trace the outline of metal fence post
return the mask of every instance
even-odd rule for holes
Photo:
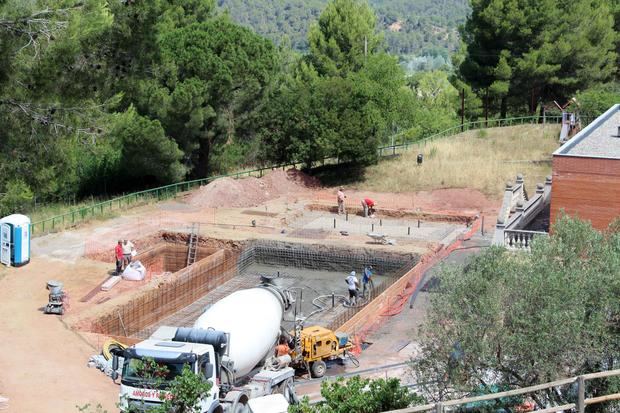
[[[437,402],[435,406],[435,413],[443,413],[444,411],[443,404],[441,402]]]

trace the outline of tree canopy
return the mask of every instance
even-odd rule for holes
[[[387,50],[405,61],[410,59],[410,55],[443,56],[447,59],[448,52],[458,48],[458,26],[464,22],[469,10],[468,0],[450,0],[439,2],[428,0],[370,0],[369,4],[376,11],[377,17],[376,27],[385,36]],[[289,44],[294,50],[305,53],[309,50],[308,31],[317,20],[321,12],[330,0],[218,0],[218,6],[229,13],[232,19],[279,44]]]
[[[564,100],[577,93],[588,116],[599,113],[616,97],[619,11],[618,0],[576,1],[568,7],[556,0],[497,2],[486,0],[472,0],[472,12],[462,32],[464,46],[452,56],[454,71],[448,66],[407,77],[392,40],[422,30],[430,40],[418,40],[423,49],[439,37],[456,46],[458,39],[450,38],[457,21],[463,21],[467,7],[464,0],[434,3],[427,0],[408,1],[316,0],[304,3],[304,32],[304,54],[295,52],[296,40],[273,42],[237,23],[239,8],[253,6],[259,17],[263,11],[285,19],[301,13],[302,5],[290,0],[246,2],[242,0],[159,0],[155,1],[59,0],[4,0],[0,2],[0,198],[0,215],[23,210],[32,202],[69,201],[92,195],[111,195],[278,161],[303,161],[308,167],[329,156],[363,165],[377,162],[376,146],[390,143],[392,135],[413,140],[453,126],[461,119],[459,94],[465,94],[465,119],[477,120],[481,116],[482,96],[490,105],[491,116],[532,112],[541,101]],[[430,69],[449,60],[448,51],[433,46],[426,51],[434,63],[425,66]],[[430,17],[424,9],[442,11]],[[274,28],[255,28],[261,34]]]
[[[489,0],[471,0],[472,12],[462,31],[466,55],[460,66],[460,72],[465,80],[478,90],[487,90],[499,102],[501,117],[506,117],[509,105],[514,108],[526,108],[531,112],[535,111],[540,101],[568,99],[577,91],[610,79],[617,72],[615,46],[618,36],[614,26],[610,0],[591,1],[585,0],[574,1],[569,4],[555,0],[519,0],[507,2],[500,2]]]
[[[340,378],[334,381],[325,381],[321,383],[321,394],[325,401],[315,405],[310,405],[307,398],[304,398],[300,404],[289,407],[289,413],[347,413],[351,412],[362,413],[377,413],[404,408],[425,402],[423,398],[412,392],[406,387],[402,387],[399,379],[394,378],[384,379],[362,379],[358,375],[347,380]]]
[[[329,156],[335,156],[342,160],[363,164],[376,162],[378,145],[385,142],[388,136],[400,128],[405,129],[411,126],[415,98],[411,90],[406,87],[406,78],[396,59],[382,51],[382,38],[375,28],[375,15],[368,5],[358,0],[334,0],[327,7],[310,33],[310,52],[298,60],[291,75],[286,75],[270,99],[270,106],[267,110],[262,135],[266,150],[267,158],[278,161],[302,160],[308,165]]]
[[[617,356],[620,285],[620,234],[616,229],[601,234],[587,223],[564,216],[554,227],[549,238],[538,238],[527,255],[510,253],[501,248],[493,248],[475,257],[464,267],[449,267],[444,269],[439,277],[439,288],[432,298],[432,303],[423,329],[422,354],[411,362],[419,382],[429,383],[427,390],[438,399],[455,398],[482,388],[489,392],[494,385],[504,388],[529,386],[579,374],[616,368],[619,361]],[[536,396],[540,409],[552,402],[562,404],[572,397],[568,392],[549,392]],[[593,385],[588,391],[592,394],[598,390]]]

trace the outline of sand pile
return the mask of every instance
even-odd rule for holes
[[[188,198],[188,203],[195,206],[215,208],[220,207],[234,207],[239,208],[256,206],[266,201],[278,198],[289,194],[296,193],[320,186],[318,180],[295,169],[284,171],[273,171],[262,178],[251,177],[236,179],[227,177],[218,179],[202,187]]]

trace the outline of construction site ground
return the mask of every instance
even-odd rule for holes
[[[473,255],[490,246],[492,239],[492,232],[483,234],[476,233],[472,238],[463,242],[461,246],[425,273],[419,287],[399,314],[385,318],[381,326],[365,338],[364,350],[359,357],[360,367],[355,367],[351,362],[339,363],[332,363],[328,366],[326,378],[341,375],[352,375],[359,374],[363,377],[376,378],[398,377],[404,385],[409,386],[414,392],[418,386],[409,366],[409,362],[418,355],[420,330],[431,301],[431,297],[436,293],[432,290],[438,286],[434,278],[444,265],[464,265]],[[320,380],[306,378],[298,381],[296,389],[299,394],[308,396],[312,402],[320,399]]]
[[[159,231],[187,232],[193,223],[200,223],[200,235],[232,244],[249,239],[268,239],[299,243],[329,245],[407,253],[424,254],[437,250],[463,233],[473,217],[484,216],[488,231],[494,221],[500,201],[488,199],[477,191],[450,189],[429,192],[400,194],[347,192],[348,216],[334,214],[336,188],[304,187],[298,185],[289,192],[233,206],[242,193],[229,202],[215,207],[195,202],[196,194],[182,194],[173,200],[132,208],[109,220],[91,221],[73,229],[34,238],[32,242],[32,260],[27,266],[0,270],[0,327],[3,332],[3,351],[0,360],[0,394],[9,398],[9,412],[65,412],[77,411],[76,406],[100,404],[109,411],[115,411],[119,388],[100,371],[87,367],[88,357],[99,352],[106,337],[84,331],[84,324],[97,315],[108,312],[159,280],[137,282],[122,281],[109,292],[97,292],[98,287],[114,271],[113,248],[118,239],[143,240],[135,246],[140,252],[157,243]],[[360,355],[361,370],[405,359],[414,345],[411,336],[420,314],[414,307],[389,320],[372,338],[372,345]],[[42,310],[48,300],[48,292],[45,287],[48,280],[63,281],[68,300],[64,317],[45,315]],[[368,196],[373,197],[379,205],[377,216],[371,219],[360,216],[359,199]],[[368,232],[382,233],[394,241],[393,245],[376,244],[367,236]],[[423,306],[424,294],[415,301]],[[346,293],[346,285],[342,282],[342,293]]]

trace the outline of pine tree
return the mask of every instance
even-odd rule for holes
[[[462,31],[466,49],[466,57],[459,67],[462,76],[477,89],[489,89],[492,94],[501,101],[501,116],[505,117],[510,103],[514,108],[527,107],[532,113],[540,100],[555,99],[566,99],[578,90],[609,79],[615,72],[617,34],[614,30],[609,0],[576,0],[567,4],[558,0],[513,0],[500,2],[492,0],[472,0],[472,13]]]

